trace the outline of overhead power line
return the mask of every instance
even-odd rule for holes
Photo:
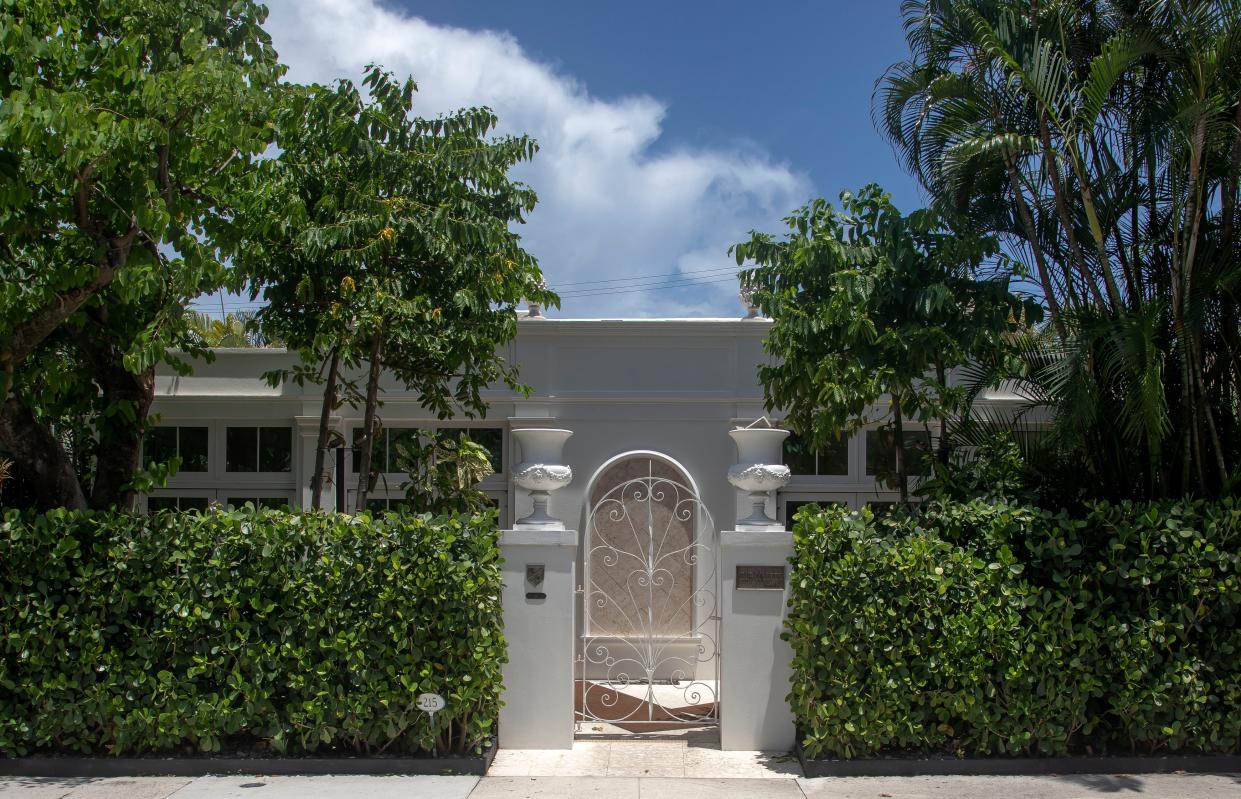
[[[563,298],[577,299],[591,297],[630,293],[665,288],[670,289],[735,282],[735,278],[730,276],[715,279],[688,281],[680,281],[668,283],[632,286],[628,287],[618,286],[603,290],[578,293],[564,293],[559,296]]]
[[[592,284],[622,282],[630,280],[640,280],[660,278],[674,278],[682,276],[711,273],[722,273],[726,272],[737,273],[741,269],[732,267],[718,267],[706,269],[681,271],[648,275],[630,276],[608,279],[578,281],[556,282],[556,286],[574,286]]]
[[[706,285],[716,285],[736,281],[735,271],[731,267],[637,277],[616,278],[607,280],[571,282],[557,285],[578,285],[584,287],[557,292],[563,299],[580,299],[664,289],[675,289]],[[209,314],[259,310],[267,304],[264,300],[218,300],[211,298],[193,301],[190,306],[192,310]]]

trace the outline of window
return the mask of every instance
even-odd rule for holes
[[[816,451],[809,448],[808,444],[793,433],[784,440],[784,461],[794,475],[846,476],[849,472],[849,437],[843,436],[830,442],[827,447]]]
[[[291,504],[287,497],[236,497],[230,496],[227,500],[227,505],[232,508],[240,509],[248,503],[252,505],[256,508],[263,508],[279,510],[287,510],[291,509]]]
[[[866,431],[866,474],[884,477],[895,475],[895,433],[889,428],[870,430]],[[924,430],[907,430],[904,434],[904,445],[906,473],[911,476],[924,476],[929,474],[929,462],[931,450],[929,433]]]
[[[168,426],[153,428],[147,431],[143,440],[143,458],[144,468],[150,468],[151,464],[168,462],[174,457],[181,457],[180,472],[208,472],[208,427],[196,427]]]
[[[290,427],[229,427],[226,431],[226,472],[291,472],[292,432]]]
[[[369,495],[367,501],[367,510],[372,516],[377,517],[390,513],[395,513],[407,510],[418,512],[417,507],[412,504],[410,500],[395,492],[391,492],[388,496],[383,496],[382,491],[380,496]],[[500,511],[502,527],[504,523],[503,519],[505,512],[505,492],[488,492],[487,498],[490,505]],[[356,504],[356,491],[348,491],[347,506],[348,512],[352,512]]]
[[[209,502],[208,497],[196,496],[148,496],[147,501],[147,513],[153,513],[166,510],[195,511],[199,512],[208,510]]]
[[[806,500],[800,500],[798,501],[789,501],[785,503],[785,510],[786,524],[791,524],[794,520],[796,513],[802,508],[806,506],[814,506],[817,508],[824,508],[833,506],[838,507],[848,507],[848,503],[842,500],[826,500],[822,501]]]
[[[371,471],[382,473],[397,473],[401,471],[398,465],[398,444],[406,439],[428,438],[432,436],[455,439],[464,432],[470,439],[488,450],[492,471],[498,474],[503,472],[503,427],[475,428],[444,427],[440,428],[385,428],[380,431],[372,449]],[[352,459],[354,473],[359,472],[361,464],[361,453],[358,447],[363,433],[363,427],[354,427],[352,432],[354,447]]]
[[[787,492],[781,491],[777,496],[777,507],[776,518],[789,529],[794,522],[794,518],[797,512],[809,505],[817,505],[822,508],[834,507],[853,508],[857,506],[858,496],[855,492],[843,492],[803,491]]]
[[[367,509],[373,517],[378,517],[383,516],[389,513],[397,513],[407,508],[411,507],[407,499],[401,498],[384,498],[368,497],[367,504]]]

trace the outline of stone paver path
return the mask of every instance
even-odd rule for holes
[[[716,743],[676,740],[654,741],[577,741],[572,750],[503,750],[498,753],[488,777],[567,777],[590,776],[665,778],[711,778],[792,779],[802,774],[795,758],[785,753],[741,752],[722,752]]]

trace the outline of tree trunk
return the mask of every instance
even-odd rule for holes
[[[317,440],[314,473],[312,481],[312,508],[319,511],[322,507],[322,494],[326,479],[326,458],[329,447],[331,415],[336,406],[336,387],[339,364],[340,347],[338,345],[332,349],[325,383],[320,421]],[[337,480],[343,479],[343,475],[336,475]],[[345,508],[337,508],[337,512],[343,512]]]
[[[947,466],[950,460],[951,452],[948,442],[947,427],[947,409],[942,407],[943,403],[941,393],[941,412],[939,418],[939,440],[937,446],[937,461],[940,466]],[[942,393],[947,391],[946,370],[942,358],[936,358],[935,362],[936,376]],[[968,413],[968,407],[964,411]]]
[[[381,369],[382,341],[382,327],[375,331],[371,347],[366,397],[357,494],[355,504],[355,512],[365,511],[371,482],[371,465],[375,428],[375,419],[378,402],[378,386]]]
[[[116,414],[99,420],[95,470],[90,502],[92,508],[101,509],[114,508],[131,511],[135,509],[137,494],[130,485],[140,467],[142,431],[154,397],[154,369],[150,369],[141,374],[125,373],[117,376],[113,384],[104,388],[104,401],[131,403],[135,415],[132,421],[124,414]]]
[[[1124,306],[1113,273],[1106,243],[1106,235],[1097,212],[1087,170],[1079,153],[1073,148],[1069,154],[1069,161],[1074,170],[1079,183],[1079,193],[1091,233],[1094,240],[1099,263],[1099,269],[1103,278],[1108,297],[1114,309],[1113,313],[1118,313]]]
[[[1004,158],[1018,211],[1018,215],[1025,230],[1027,240],[1031,248],[1040,282],[1048,308],[1050,319],[1061,341],[1067,340],[1067,332],[1060,315],[1059,303],[1054,293],[1041,247],[1038,241],[1033,218],[1024,198],[1014,162],[1010,154],[1005,153]]]
[[[71,460],[61,444],[35,416],[31,410],[16,394],[11,393],[0,407],[0,444],[6,449],[28,477],[39,509],[46,510],[62,507],[73,510],[87,509],[87,501]]]
[[[902,505],[908,505],[908,477],[905,462],[903,421],[899,398],[895,393],[892,397],[892,408],[894,424],[895,467],[899,493],[899,500]]]
[[[143,430],[154,398],[155,368],[136,374],[125,367],[123,350],[115,344],[106,327],[106,318],[98,312],[89,314],[90,324],[78,334],[75,343],[88,364],[94,380],[99,387],[104,405],[111,407],[124,402],[132,409],[132,415],[123,413],[101,414],[96,423],[95,469],[91,488],[90,501],[91,508],[133,510],[136,505],[137,494],[130,486],[140,464]]]
[[[1051,141],[1045,111],[1040,116],[1040,131],[1044,158],[1047,162],[1055,204],[1060,222],[1065,232],[1071,258],[1079,273],[1086,289],[1100,308],[1106,307],[1106,303],[1093,278],[1089,271],[1083,252],[1077,239],[1069,210],[1060,185],[1060,170]],[[1070,270],[1066,270],[1066,285],[1071,285]]]

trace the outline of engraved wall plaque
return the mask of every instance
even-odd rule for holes
[[[745,565],[737,564],[736,569],[735,590],[783,590],[785,586],[785,565]]]

